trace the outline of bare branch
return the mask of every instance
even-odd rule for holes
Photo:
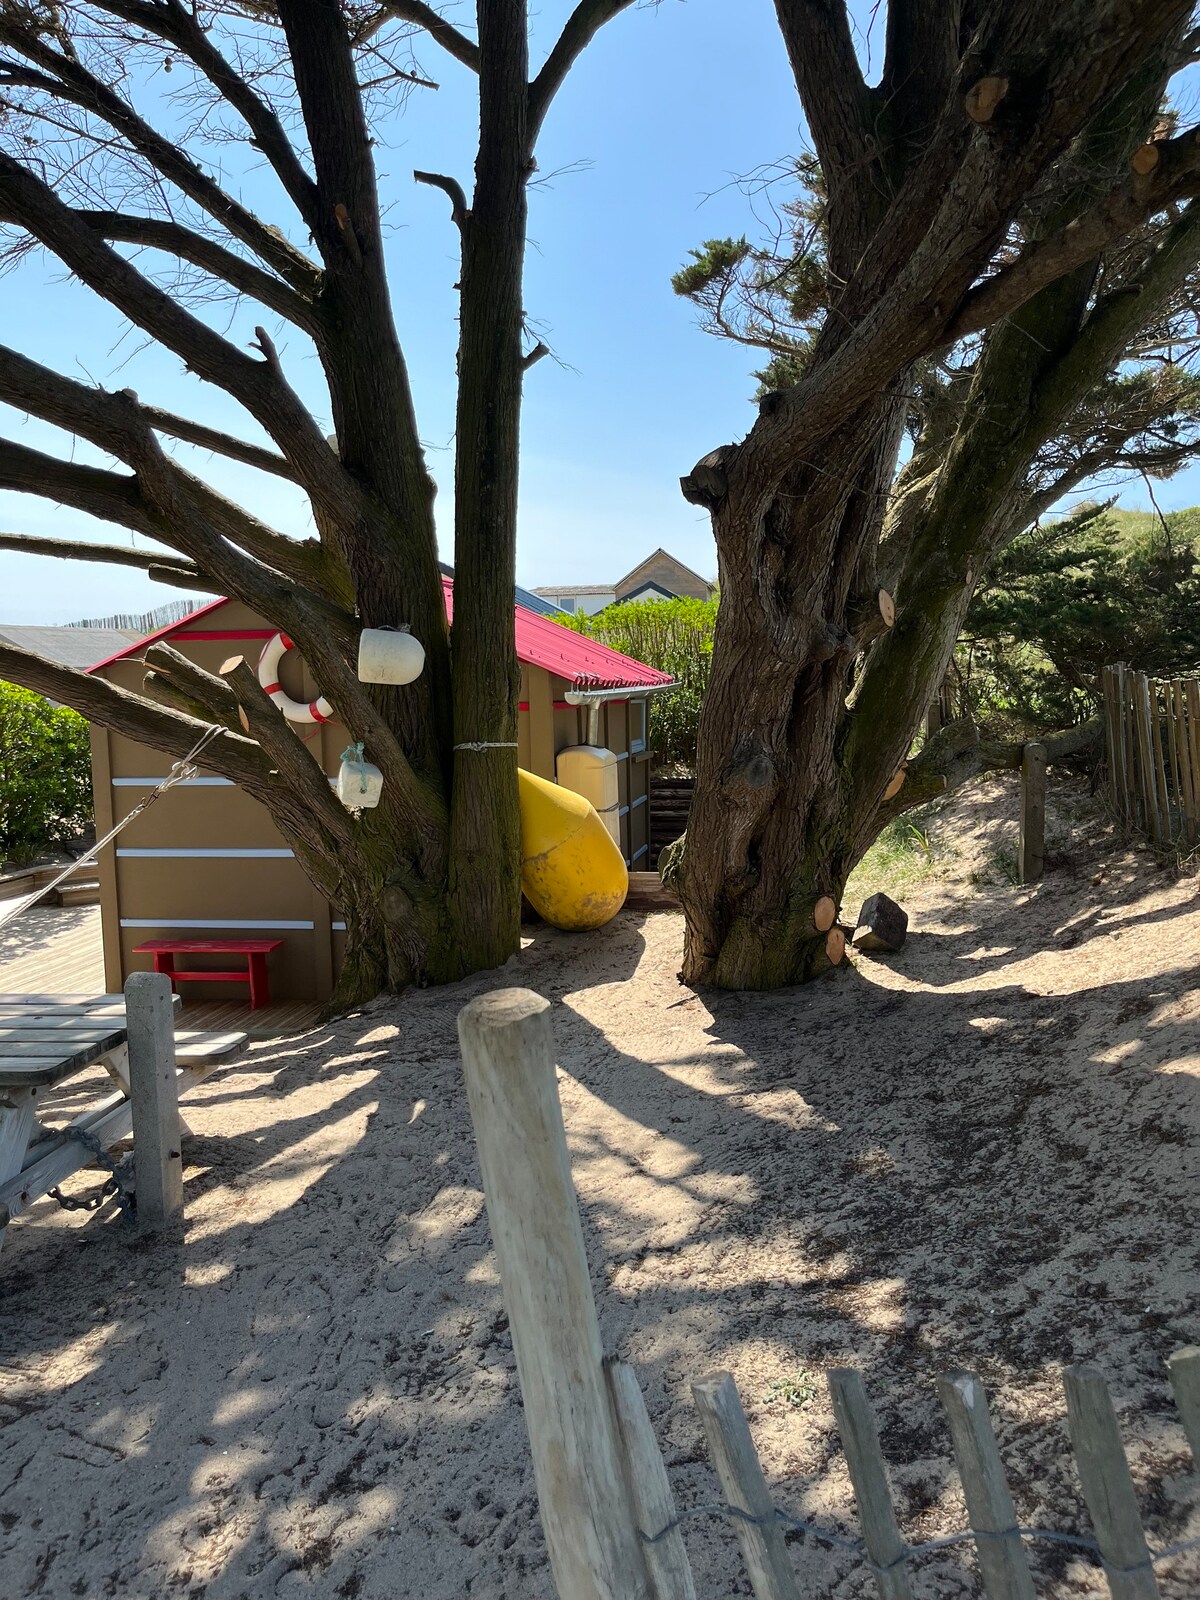
[[[149,424],[158,432],[252,466],[271,474],[295,482],[297,476],[285,458],[272,451],[235,438],[176,414],[148,405],[141,408]]]
[[[56,52],[22,24],[0,14],[0,41],[43,70],[37,87],[100,118],[129,141],[130,146],[170,182],[242,242],[301,293],[314,292],[319,282],[319,270],[275,228],[270,227],[229,195],[182,150],[141,118],[133,107],[83,66],[77,57]]]
[[[460,183],[454,178],[439,174],[415,170],[413,175],[416,182],[441,189],[450,198],[452,209],[452,220],[461,229],[470,215],[465,193]]]
[[[194,587],[211,591],[214,586],[195,564],[170,560],[158,552],[73,540],[0,532],[0,548],[19,553],[126,566],[143,570],[154,569],[160,574],[170,573],[185,587]]]
[[[573,64],[603,25],[630,6],[634,0],[579,0],[545,62],[530,85],[528,108],[528,136],[531,148],[535,142],[548,109]]]
[[[527,371],[539,361],[550,354],[550,348],[544,342],[539,340],[530,351],[523,356],[521,364],[523,371]]]
[[[102,723],[150,747],[160,749],[179,759],[189,754],[207,727],[203,721],[177,714],[100,677],[81,672],[0,640],[0,678],[27,687],[69,706],[93,721]],[[269,779],[268,764],[255,742],[228,732],[207,747],[200,764],[218,772],[255,793],[261,793]]]
[[[267,159],[307,226],[314,228],[318,213],[317,187],[300,162],[274,110],[220,54],[194,11],[177,0],[161,0],[155,4],[144,0],[96,0],[103,9],[166,40],[188,56],[244,121],[253,136],[253,143]]]
[[[79,210],[76,215],[105,239],[161,250],[195,266],[270,309],[316,338],[322,326],[313,302],[276,277],[193,230],[171,221],[127,213]],[[0,221],[18,221],[15,217],[0,216]]]
[[[424,0],[382,0],[383,9],[399,20],[412,23],[424,30],[453,57],[473,71],[479,71],[479,50],[477,45],[441,16]]]

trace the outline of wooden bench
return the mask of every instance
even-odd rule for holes
[[[249,983],[251,1010],[270,1004],[267,955],[281,946],[284,941],[280,939],[221,940],[160,939],[147,941],[134,947],[134,953],[153,955],[154,970],[169,976],[173,990],[179,981],[230,982]],[[219,954],[244,955],[247,959],[247,969],[233,971],[197,969],[181,971],[174,966],[176,954]]]
[[[134,1124],[134,1097],[131,1085],[124,995],[35,996],[0,994],[0,1245],[8,1223],[66,1177],[92,1164],[93,1154],[72,1135],[83,1131],[107,1150],[128,1136]],[[247,1035],[242,1031],[204,1032],[182,1029],[174,1033],[177,1092],[181,1096],[245,1047]],[[45,1127],[36,1116],[39,1098],[77,1073],[101,1065],[117,1085],[117,1092],[94,1102],[64,1128]],[[177,1117],[180,1134],[192,1132],[182,1116]]]

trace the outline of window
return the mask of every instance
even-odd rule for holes
[[[647,745],[647,702],[644,698],[631,698],[628,703],[629,725],[629,748],[631,756],[645,752]]]

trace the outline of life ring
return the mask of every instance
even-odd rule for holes
[[[258,662],[258,679],[265,692],[290,722],[322,724],[334,717],[334,709],[322,696],[307,704],[294,700],[283,691],[278,680],[278,668],[283,655],[295,647],[293,642],[285,633],[277,632],[264,646]]]

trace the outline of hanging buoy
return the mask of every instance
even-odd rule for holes
[[[306,705],[291,698],[282,689],[278,680],[278,669],[283,655],[294,647],[293,641],[284,633],[279,632],[266,642],[260,655],[258,666],[258,679],[265,692],[289,721],[300,723],[324,723],[334,716],[333,706],[320,696]]]
[[[383,784],[383,777],[379,768],[364,759],[362,742],[349,747],[342,753],[336,787],[338,799],[349,809],[370,809],[378,806]]]
[[[424,665],[425,653],[421,644],[407,629],[373,628],[363,630],[360,639],[358,661],[358,676],[361,682],[405,685],[412,682],[420,675]]]

